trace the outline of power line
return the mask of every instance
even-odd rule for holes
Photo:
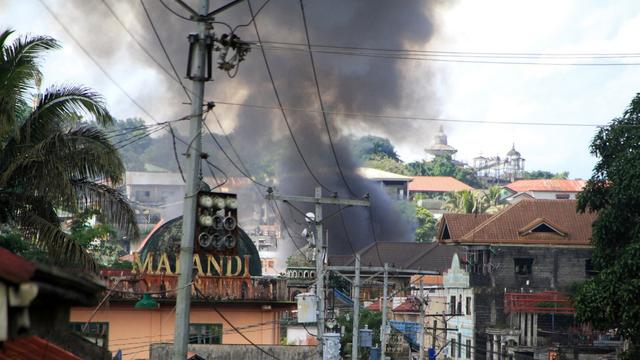
[[[423,61],[438,62],[464,63],[477,64],[493,64],[516,65],[531,65],[564,66],[639,66],[640,62],[619,62],[615,63],[611,62],[547,62],[519,61],[504,60],[499,56],[490,57],[490,60],[477,60],[475,56],[462,57],[454,55],[422,55],[418,54],[412,55],[402,55],[385,53],[365,52],[343,50],[317,49],[312,49],[312,51],[317,53],[348,56],[376,58]],[[295,51],[300,52],[308,50],[293,47],[268,45],[259,47],[262,48],[279,51]],[[550,58],[553,60],[562,60],[562,58]]]
[[[420,116],[407,116],[396,114],[381,114],[354,112],[341,112],[328,110],[324,112],[328,115],[357,118],[357,117],[372,118],[420,121],[437,122],[462,123],[502,125],[548,126],[581,127],[607,127],[610,125],[600,124],[578,123],[563,123],[541,122],[527,122],[505,121],[478,120],[439,118]],[[225,101],[216,101],[216,104],[262,109],[279,110],[280,108],[275,106],[233,102]],[[309,113],[320,113],[320,110],[290,107],[284,107],[283,109],[289,111],[295,111]]]
[[[140,3],[149,22],[155,36],[166,58],[169,63],[172,70],[175,76],[175,78],[183,89],[188,100],[191,101],[191,97],[187,88],[182,81],[171,59],[161,38],[156,28],[152,18],[145,5],[143,0],[140,0]]]
[[[261,47],[261,51],[264,60],[266,69],[280,110],[292,140],[294,144],[298,154],[303,162],[308,171],[317,184],[327,191],[332,192],[332,191],[322,184],[318,178],[312,170],[309,164],[303,155],[299,145],[295,137],[291,126],[289,122],[277,89],[265,51]],[[253,25],[257,36],[260,40],[260,36],[257,24],[257,21],[253,21]],[[252,19],[256,17],[255,16],[250,2],[247,2]]]
[[[458,51],[426,50],[394,48],[385,48],[346,46],[326,44],[311,44],[315,48],[323,48],[345,50],[363,51],[384,52],[420,54],[451,55],[474,56],[497,57],[561,57],[577,58],[582,57],[592,58],[596,57],[613,58],[640,57],[640,53],[634,52],[606,53],[589,53],[585,52],[565,53],[522,52],[480,52]],[[289,46],[306,47],[307,44],[290,42],[266,41],[248,41],[259,44]]]
[[[383,261],[377,245],[378,245],[378,242],[375,230],[374,220],[372,206],[369,206],[368,208],[371,232],[374,240],[374,242],[373,246],[375,246],[377,256],[380,263],[380,266],[383,266],[384,262]]]
[[[357,197],[347,181],[339,161],[335,148],[325,110],[318,79],[317,71],[311,46],[311,42],[309,34],[306,16],[304,7],[303,0],[299,1],[301,10],[305,33],[310,61],[313,72],[313,77],[317,94],[319,101],[322,116],[328,137],[331,150],[338,169],[339,174],[347,189],[353,197]]]
[[[157,122],[154,116],[152,115],[129,94],[108,72],[79,41],[72,33],[57,16],[47,4],[42,0],[38,0],[39,2],[54,19],[60,26],[64,31],[76,44],[82,51],[99,69],[137,108],[154,121]]]
[[[247,23],[238,25],[233,28],[231,32],[231,33],[235,33],[239,28],[246,27],[252,24],[255,20],[255,19],[258,15],[263,9],[270,1],[271,0],[265,0],[263,4],[259,7],[255,13],[256,14],[251,14],[251,18],[250,19]],[[247,0],[247,3],[250,3],[250,0]]]
[[[162,5],[164,7],[170,12],[179,18],[180,18],[187,21],[193,22],[194,20],[191,19],[180,14],[168,6],[163,0],[159,0],[159,1]]]

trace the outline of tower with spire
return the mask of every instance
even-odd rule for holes
[[[447,155],[451,156],[457,152],[457,149],[449,145],[447,141],[447,135],[444,133],[443,126],[441,125],[438,132],[434,137],[432,144],[424,150],[429,154],[436,156],[443,156]]]

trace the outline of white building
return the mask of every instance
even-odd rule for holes
[[[475,359],[475,345],[474,340],[475,318],[474,295],[469,283],[469,274],[460,264],[458,255],[454,254],[451,267],[443,276],[443,280],[444,296],[447,301],[447,317],[446,328],[451,330],[446,330],[446,348],[440,353],[452,359]]]
[[[579,192],[584,188],[586,182],[582,180],[550,179],[532,179],[530,180],[519,180],[506,185],[503,187],[511,194],[505,199],[511,203],[514,203],[526,198],[554,200],[552,199],[574,200]]]

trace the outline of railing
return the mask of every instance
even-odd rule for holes
[[[570,300],[567,295],[556,291],[547,291],[538,293],[519,293],[507,292],[504,299],[505,307],[505,313],[515,313],[519,312],[524,313],[553,314],[574,314],[575,310],[572,305]]]
[[[193,281],[192,296],[195,301],[226,301],[230,302],[243,301],[288,301],[287,279],[268,277],[231,277],[209,276],[196,276]],[[112,298],[136,300],[140,298],[140,294],[149,293],[160,299],[172,299],[176,297],[176,291],[178,287],[178,276],[172,275],[161,275],[149,274],[137,275],[128,270],[107,270],[102,272],[108,288],[112,289]]]

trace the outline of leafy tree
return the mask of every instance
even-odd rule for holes
[[[354,142],[353,151],[356,157],[361,159],[364,161],[377,157],[387,157],[398,162],[400,160],[395,150],[395,148],[388,139],[376,136],[369,135],[361,137]]]
[[[361,308],[359,323],[361,328],[367,327],[373,330],[372,336],[373,336],[373,345],[380,343],[379,332],[376,330],[381,328],[382,322],[382,315],[380,311],[372,311]],[[337,323],[340,328],[344,327],[344,334],[341,339],[341,356],[349,355],[346,351],[351,348],[346,345],[352,343],[353,325],[351,313],[347,313],[343,315],[340,315],[337,319]],[[360,356],[360,359],[369,359],[368,349],[364,348],[360,348],[359,352]]]
[[[41,77],[38,61],[43,52],[60,47],[53,38],[41,36],[21,38],[9,43],[12,31],[0,32],[0,223],[16,225],[26,239],[36,241],[54,260],[96,268],[93,259],[69,235],[62,231],[57,211],[61,210],[74,214],[87,207],[98,207],[107,221],[114,224],[131,237],[138,236],[134,213],[122,195],[104,183],[118,184],[122,179],[124,167],[115,149],[103,132],[96,127],[77,124],[81,118],[87,115],[100,125],[112,124],[113,120],[99,95],[87,88],[79,86],[54,86],[41,93],[36,93]]]
[[[612,120],[610,126],[599,129],[591,144],[591,153],[599,159],[593,170],[593,174],[578,197],[578,210],[582,212],[595,211],[598,215],[593,225],[592,243],[594,247],[593,258],[595,268],[600,270],[599,274],[585,283],[574,299],[578,320],[591,323],[598,329],[615,329],[633,344],[626,357],[636,359],[640,357],[638,346],[640,342],[640,303],[637,301],[640,295],[640,226],[640,144],[640,93],[632,101],[621,117]]]
[[[365,166],[381,170],[403,175],[408,175],[408,172],[404,164],[400,161],[389,157],[385,155],[372,155],[364,164]]]
[[[436,234],[436,228],[437,222],[431,213],[426,209],[420,206],[416,207],[416,217],[418,225],[415,232],[415,238],[416,242],[432,242]]]
[[[477,178],[474,171],[470,168],[466,168],[460,164],[455,162],[450,155],[444,155],[440,156],[436,156],[432,161],[417,161],[409,163],[406,166],[410,175],[419,176],[451,176],[461,181],[474,188],[481,188],[483,185]]]
[[[568,179],[569,175],[567,171],[556,173],[555,174],[551,172],[542,170],[536,170],[534,171],[525,171],[522,178],[525,179]]]
[[[116,146],[120,147],[119,152],[126,169],[132,171],[145,171],[145,164],[141,155],[152,145],[154,139],[148,136],[145,136],[148,132],[144,129],[145,123],[141,118],[129,118],[124,120],[116,120],[113,126],[108,129],[118,136],[113,137],[112,140]]]
[[[483,198],[483,193],[469,190],[462,190],[455,192],[451,192],[447,194],[447,198],[443,206],[445,210],[456,213],[482,213],[486,208]]]

